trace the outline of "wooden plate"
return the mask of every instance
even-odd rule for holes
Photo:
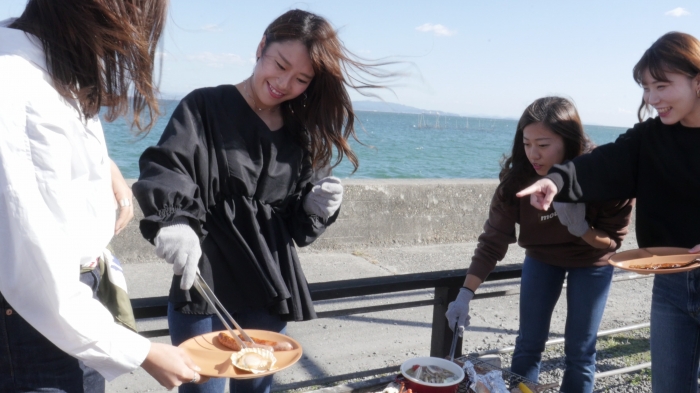
[[[609,259],[609,263],[614,266],[622,269],[642,274],[668,274],[682,272],[692,270],[700,267],[700,263],[680,268],[656,269],[643,269],[629,267],[635,265],[646,265],[658,263],[685,263],[700,257],[700,254],[689,254],[687,248],[667,247],[648,247],[620,252],[614,255]]]
[[[302,355],[302,347],[297,341],[288,336],[275,332],[250,329],[244,330],[252,337],[267,340],[290,343],[294,349],[289,351],[273,352],[277,361],[273,369],[265,373],[255,374],[234,367],[231,360],[231,355],[235,352],[218,343],[217,337],[219,332],[213,332],[191,338],[178,346],[184,349],[192,359],[201,369],[200,374],[211,377],[225,377],[237,379],[251,379],[270,375],[289,367],[298,361]]]

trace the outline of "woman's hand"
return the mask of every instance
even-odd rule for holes
[[[116,205],[119,210],[119,215],[115,224],[115,235],[119,234],[126,226],[130,220],[134,218],[133,195],[132,190],[127,184],[119,169],[115,163],[110,158],[111,173],[113,193],[114,193]]]
[[[689,250],[689,253],[700,253],[700,244],[699,244],[695,246]]]
[[[308,214],[312,214],[322,218],[327,219],[335,213],[342,203],[343,189],[341,182],[337,177],[329,176],[321,179],[315,183],[311,191],[306,196],[303,202],[303,208]]]
[[[455,326],[460,337],[463,336],[463,332],[466,327],[469,326],[470,318],[469,314],[470,306],[470,301],[474,298],[475,294],[472,290],[464,287],[460,289],[460,290],[456,299],[448,305],[448,309],[445,315],[448,321],[449,326],[454,332]]]
[[[179,386],[185,383],[201,383],[206,382],[208,378],[199,376],[200,368],[194,363],[184,350],[167,344],[155,343],[151,343],[151,347],[148,354],[141,367],[147,372],[163,386],[169,390]]]
[[[556,185],[550,179],[544,178],[539,180],[532,185],[522,190],[515,195],[520,198],[525,196],[530,195],[530,202],[532,206],[540,210],[547,211],[551,205],[554,197],[558,192]]]
[[[182,275],[180,286],[181,290],[189,290],[192,286],[195,280],[199,261],[202,255],[200,240],[198,236],[190,226],[186,218],[182,217],[178,217],[169,223],[163,225],[157,234],[154,242],[156,255],[161,258],[165,259],[167,263],[173,264],[173,270],[175,275]]]

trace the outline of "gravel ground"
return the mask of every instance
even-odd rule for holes
[[[650,361],[649,342],[649,328],[645,328],[615,335],[599,338],[597,344],[597,363],[596,372],[603,372],[644,363]],[[643,370],[596,379],[594,392],[619,393],[628,393],[651,392],[651,384],[650,369]],[[561,382],[565,366],[564,361],[564,344],[556,344],[548,347],[543,355],[543,359],[539,383],[544,384],[555,382]],[[503,368],[510,368],[511,353],[500,355]]]

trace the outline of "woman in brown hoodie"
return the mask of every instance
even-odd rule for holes
[[[558,97],[545,97],[537,100],[527,107],[518,123],[511,155],[504,160],[499,177],[501,181],[492,199],[489,216],[472,259],[464,284],[456,300],[450,304],[446,315],[451,327],[462,330],[469,325],[469,304],[476,290],[507,252],[508,245],[516,242],[526,250],[521,282],[519,331],[510,370],[535,382],[538,378],[542,351],[548,338],[551,317],[565,281],[567,282],[567,308],[572,311],[567,314],[565,337],[566,367],[561,388],[562,392],[591,392],[594,384],[596,335],[602,316],[612,279],[613,267],[607,263],[608,258],[620,247],[622,239],[626,234],[632,209],[632,200],[620,200],[594,204],[561,203],[544,212],[533,208],[528,201],[514,197],[517,191],[547,173],[552,166],[591,151],[594,146],[585,134],[576,108],[569,100]],[[520,233],[516,239],[516,224],[520,225]]]

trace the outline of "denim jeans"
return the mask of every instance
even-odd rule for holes
[[[105,379],[96,371],[86,366],[80,361],[62,351],[37,331],[18,314],[5,300],[0,293],[0,392],[82,393],[105,393]],[[95,295],[99,281],[99,270],[80,274],[80,280],[91,287]]]
[[[700,268],[684,273],[656,275],[653,288],[651,318],[652,391],[659,393],[671,392],[678,393],[698,393],[698,369],[700,361]]]
[[[613,266],[577,268],[567,268],[545,264],[527,256],[524,262],[521,281],[519,331],[512,360],[511,371],[534,381],[538,380],[542,353],[548,338],[552,313],[559,297],[565,280],[567,284],[567,314],[565,330],[565,370],[560,391],[565,393],[592,392],[594,384],[596,357],[596,337],[607,299],[612,278]]]
[[[198,315],[184,314],[174,309],[173,304],[169,302],[168,311],[168,322],[172,344],[176,346],[192,337],[214,331],[225,330],[225,328],[216,315]],[[273,331],[286,334],[286,322],[281,320],[278,315],[273,315],[265,310],[245,311],[231,314],[243,329],[255,329]],[[230,379],[229,389],[231,393],[269,393],[272,383],[273,376],[269,376],[260,378],[241,380]],[[179,393],[223,393],[225,389],[226,378],[213,378],[202,384],[184,384],[179,387]]]

